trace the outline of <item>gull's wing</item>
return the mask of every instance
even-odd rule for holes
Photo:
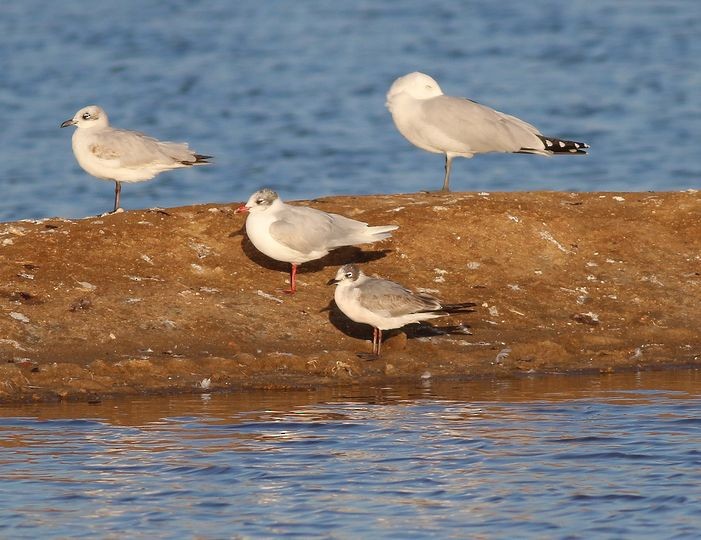
[[[423,101],[421,105],[422,117],[428,128],[437,131],[473,152],[516,152],[524,148],[533,149],[543,149],[543,142],[538,138],[539,130],[526,122],[467,99],[443,95]],[[457,147],[455,151],[465,151]]]
[[[269,233],[277,242],[302,253],[310,253],[316,251],[325,251],[333,244],[334,234],[334,220],[332,215],[312,208],[286,205],[279,215],[279,219],[270,224]]]
[[[436,311],[442,309],[439,300],[427,294],[417,294],[392,281],[375,278],[366,278],[358,287],[358,300],[361,306],[373,312],[386,317],[395,317],[417,313]]]
[[[327,213],[313,208],[297,206],[285,205],[284,209],[278,213],[278,220],[272,223],[269,229],[270,235],[278,242],[302,253],[310,253],[314,251],[324,251],[343,246],[371,242],[390,236],[385,230],[395,230],[396,226],[378,227],[372,227],[368,228],[366,223],[355,220],[336,214]]]
[[[187,143],[177,143],[160,141],[135,131],[112,128],[106,128],[95,133],[88,147],[89,151],[97,157],[106,160],[113,160],[116,166],[125,167],[162,166],[166,167],[192,163],[196,161],[195,153],[189,149]]]

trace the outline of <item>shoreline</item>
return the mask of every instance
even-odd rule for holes
[[[645,193],[573,193],[560,192],[454,193],[327,197],[301,203],[377,225],[399,224],[391,239],[357,248],[343,248],[300,268],[298,294],[286,297],[275,289],[285,287],[287,265],[267,259],[250,245],[243,232],[244,216],[233,214],[239,203],[197,205],[169,209],[137,210],[95,218],[30,220],[0,223],[0,401],[98,400],[118,395],[228,391],[242,388],[275,389],[433,380],[498,378],[552,373],[572,374],[698,367],[701,363],[701,308],[696,300],[701,288],[701,196],[695,192]],[[350,322],[332,306],[333,288],[324,284],[346,262],[359,262],[366,274],[376,274],[434,294],[449,302],[476,301],[476,312],[437,319],[428,324],[387,333],[381,360],[360,360],[354,353],[370,350],[371,327]]]

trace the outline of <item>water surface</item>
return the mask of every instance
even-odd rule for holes
[[[287,199],[343,193],[394,193],[440,188],[443,157],[414,148],[398,134],[384,105],[386,91],[395,77],[417,69],[433,75],[447,93],[469,97],[534,123],[546,134],[587,141],[592,147],[589,157],[544,158],[520,155],[492,155],[454,162],[452,184],[455,190],[669,190],[698,188],[701,177],[701,33],[701,2],[682,0],[622,2],[618,0],[498,2],[448,0],[436,5],[421,0],[332,2],[189,1],[149,2],[134,0],[107,2],[25,0],[3,3],[0,19],[0,114],[3,124],[0,142],[0,220],[50,216],[82,217],[110,209],[113,193],[111,184],[93,179],[78,167],[70,149],[70,129],[58,130],[58,125],[88,103],[102,104],[115,125],[143,131],[163,139],[188,140],[198,152],[215,155],[216,166],[165,173],[152,182],[124,186],[124,208],[164,207],[202,202],[239,201],[264,184],[280,190]]]
[[[104,402],[98,405],[76,404],[5,406],[0,409],[0,536],[16,538],[113,536],[183,538],[299,536],[306,538],[697,538],[701,523],[701,380],[696,370],[592,377],[563,377],[490,382],[425,384],[414,386],[338,389],[303,392],[264,392]]]

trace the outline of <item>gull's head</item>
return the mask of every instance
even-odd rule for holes
[[[75,114],[73,118],[65,121],[60,126],[61,128],[73,125],[81,129],[89,129],[108,126],[109,124],[108,116],[103,109],[95,105],[91,105],[81,109]]]
[[[335,277],[327,282],[327,285],[338,284],[350,284],[358,280],[358,279],[362,274],[362,272],[357,265],[353,264],[348,264],[341,267],[337,272]]]
[[[268,188],[264,188],[257,191],[250,196],[246,204],[236,209],[235,213],[242,213],[249,212],[253,213],[258,212],[262,212],[271,207],[276,200],[279,200],[279,195],[274,191]]]
[[[441,88],[433,78],[425,74],[418,72],[412,72],[395,80],[388,92],[386,106],[391,109],[393,99],[402,94],[404,94],[414,99],[427,99],[443,95]]]

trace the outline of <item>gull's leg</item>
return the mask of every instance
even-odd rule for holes
[[[453,157],[452,157],[447,154],[445,156],[445,174],[444,179],[443,186],[441,191],[447,192],[450,191],[449,186],[450,175],[451,171],[452,161]]]
[[[378,337],[377,342],[377,346],[376,355],[379,359],[381,349],[382,337],[382,330],[378,329],[377,328]]]
[[[358,357],[365,360],[376,360],[378,357],[378,340],[381,335],[381,331],[373,326],[372,351],[372,353],[362,352],[357,354]]]
[[[114,208],[113,212],[116,212],[120,207],[121,186],[121,182],[119,181],[115,181],[115,201]]]
[[[283,290],[282,292],[289,294],[295,294],[296,292],[296,279],[297,265],[293,263],[291,263],[290,278],[290,289],[288,290]]]

